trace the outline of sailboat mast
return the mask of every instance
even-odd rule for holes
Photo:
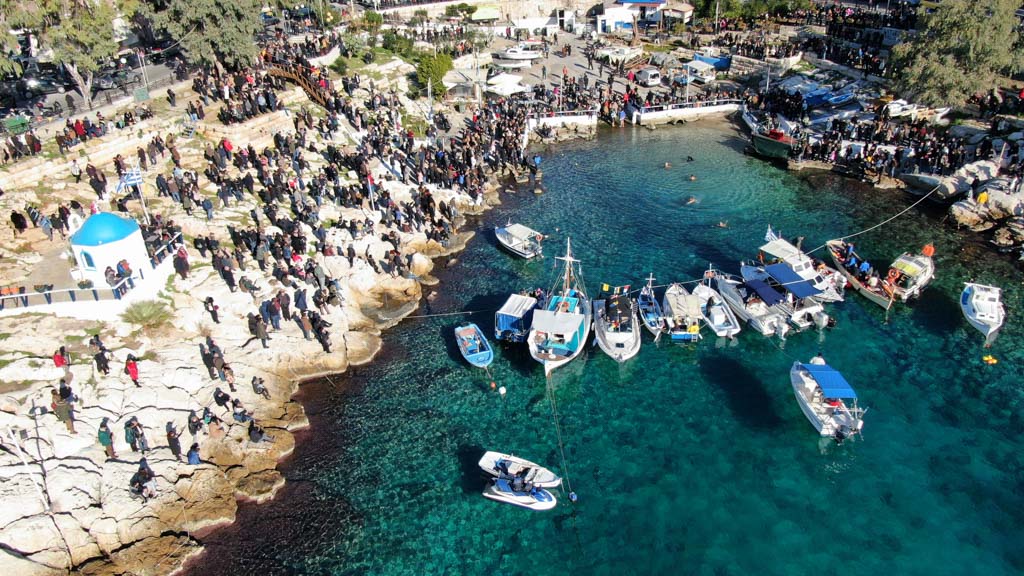
[[[563,295],[568,295],[571,277],[572,263],[571,244],[571,240],[568,237],[567,239],[566,265],[563,284]]]

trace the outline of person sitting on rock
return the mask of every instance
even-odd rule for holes
[[[266,387],[263,379],[257,376],[253,376],[251,384],[254,392],[268,400],[270,399],[270,393]]]
[[[233,409],[232,414],[234,420],[240,423],[245,423],[253,420],[251,412],[246,411],[239,399],[235,398],[232,402]]]
[[[230,410],[227,405],[231,400],[231,396],[224,392],[217,386],[213,394],[213,398],[216,404],[220,407],[226,410]]]
[[[187,461],[189,465],[199,465],[202,463],[199,452],[199,443],[193,443],[190,448],[187,454]]]
[[[267,434],[264,429],[256,424],[254,420],[249,420],[248,435],[250,442],[255,443],[259,443],[265,441],[272,441],[273,437]]]

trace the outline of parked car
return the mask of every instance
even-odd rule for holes
[[[98,72],[94,77],[92,88],[93,92],[101,90],[108,90],[116,88],[127,91],[129,87],[139,84],[141,79],[140,75],[137,71],[128,69],[121,69],[117,70],[106,70]]]
[[[76,89],[77,86],[61,65],[50,63],[43,63],[33,60],[22,62],[23,74],[18,84],[18,88],[22,95],[29,98],[47,94],[62,93]]]
[[[660,71],[654,67],[645,67],[636,72],[635,77],[637,83],[643,86],[648,87],[657,86],[661,84],[662,78]]]
[[[150,45],[145,47],[146,54],[149,61],[153,63],[160,63],[181,55],[182,49],[179,42],[170,38],[163,38]]]

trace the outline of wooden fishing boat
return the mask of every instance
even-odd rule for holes
[[[493,359],[493,351],[482,332],[476,324],[470,323],[455,328],[456,341],[463,356],[471,365],[482,368],[489,366]]]

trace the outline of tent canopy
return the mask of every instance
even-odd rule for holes
[[[754,291],[768,306],[772,306],[780,302],[784,299],[776,290],[772,288],[764,281],[755,279],[745,281],[746,286]]]
[[[827,398],[846,399],[856,399],[857,395],[850,385],[840,373],[828,365],[812,364],[805,363],[800,365],[810,373],[822,391],[823,395]]]
[[[546,310],[537,310],[534,314],[534,318],[532,328],[537,331],[561,335],[573,334],[582,324],[585,318],[582,314],[564,312],[558,313]]]
[[[821,290],[815,288],[810,281],[805,280],[795,273],[789,265],[784,263],[779,263],[770,265],[765,267],[765,271],[785,289],[793,294],[796,298],[807,298],[821,293]]]
[[[769,242],[761,246],[759,249],[766,254],[788,261],[794,261],[804,254],[792,244],[785,240],[780,238]]]
[[[486,5],[478,6],[469,19],[474,22],[487,21],[492,21],[500,19],[501,15],[499,10],[496,6]]]

